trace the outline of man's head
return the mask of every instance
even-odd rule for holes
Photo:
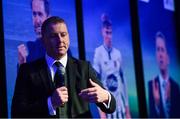
[[[161,72],[162,73],[167,72],[169,63],[169,57],[167,52],[165,40],[165,36],[160,32],[157,32],[155,39],[156,39],[156,56],[158,65]]]
[[[41,28],[42,24],[44,21],[45,20],[48,18],[49,14],[49,4],[48,0],[32,0],[31,3],[32,12],[32,16],[34,28],[34,30],[38,39],[39,38],[41,37]]]
[[[46,50],[48,55],[55,59],[59,59],[63,57],[66,54],[69,47],[69,43],[70,43],[69,39],[69,35],[67,27],[65,21],[61,18],[54,16],[53,16],[44,21],[44,23],[42,25],[42,30],[41,28],[42,35],[42,39]]]
[[[102,22],[102,35],[104,40],[104,44],[109,48],[113,47],[112,46],[112,26],[111,22],[106,14],[102,14],[101,18]]]

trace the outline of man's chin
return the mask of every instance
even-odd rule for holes
[[[58,52],[58,56],[61,57],[65,55],[66,54],[65,50],[64,52]]]

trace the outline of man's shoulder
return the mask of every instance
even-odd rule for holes
[[[173,87],[179,87],[177,82],[171,77],[169,79],[172,86]]]
[[[102,45],[98,46],[95,50],[96,50],[96,52],[104,50],[104,46]]]
[[[89,64],[89,61],[87,61],[75,58],[76,57],[70,57],[67,59],[71,62],[82,65],[85,64],[83,65],[87,64],[85,65]]]
[[[30,65],[36,65],[41,64],[46,62],[45,57],[41,57],[41,58],[36,59],[38,60],[31,61],[26,64]]]
[[[37,39],[33,41],[27,41],[26,43],[27,47],[31,48],[39,46],[43,45],[42,44],[42,43],[41,39]]]
[[[113,46],[113,51],[117,53],[120,53],[120,50],[114,47]]]
[[[35,43],[38,41],[28,41],[26,42],[27,46],[32,46],[38,43]]]
[[[160,79],[158,78],[160,77],[156,76],[154,77],[148,81],[148,84],[152,84],[153,81],[158,81]]]
[[[36,60],[22,64],[20,67],[20,68],[25,69],[37,69],[41,67],[46,65],[46,62],[44,57],[40,58]]]

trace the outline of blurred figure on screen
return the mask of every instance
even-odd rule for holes
[[[50,15],[50,9],[49,0],[31,0],[31,4],[32,14],[32,20],[34,28],[34,31],[36,35],[36,40],[34,41],[28,41],[26,45],[24,44],[20,44],[18,47],[18,61],[19,65],[20,65],[27,62],[33,61],[39,58],[44,56],[45,54],[45,50],[42,44],[41,28],[42,24]],[[71,57],[71,53],[70,50],[68,50],[68,53]]]
[[[121,68],[121,62],[122,60],[120,51],[112,46],[112,24],[110,20],[107,15],[108,14],[103,13],[101,17],[102,23],[102,29],[103,44],[95,49],[95,52],[93,62],[93,66],[99,75],[101,81],[106,89],[110,91],[114,96],[116,100],[117,104],[116,105],[116,111],[112,114],[106,114],[100,110],[100,117],[103,118],[131,118],[128,103],[128,98],[126,86],[126,82],[124,77],[123,72]]]
[[[148,82],[149,96],[149,107],[150,115],[148,115],[152,118],[171,118],[180,117],[180,113],[179,109],[180,105],[179,99],[180,101],[180,90],[178,85],[169,74],[168,68],[170,61],[169,57],[170,58],[168,54],[166,44],[165,37],[162,32],[157,32],[156,37],[155,35],[156,51],[156,58],[158,66],[160,72],[159,75],[154,78]]]
[[[32,20],[34,28],[34,29],[36,36],[36,40],[34,41],[28,41],[26,45],[24,44],[19,45],[18,48],[18,61],[20,65],[27,62],[35,60],[45,55],[45,50],[42,44],[41,35],[41,28],[42,24],[49,16],[49,1],[47,0],[32,0],[31,2],[32,16]]]

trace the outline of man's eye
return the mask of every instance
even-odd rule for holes
[[[38,12],[38,16],[42,17],[44,15],[40,12]]]
[[[52,34],[51,33],[50,37],[54,38],[58,36],[56,34]]]
[[[60,34],[62,35],[60,36],[64,37],[68,34],[64,32]]]
[[[34,18],[37,14],[36,12],[33,12],[33,13]]]

